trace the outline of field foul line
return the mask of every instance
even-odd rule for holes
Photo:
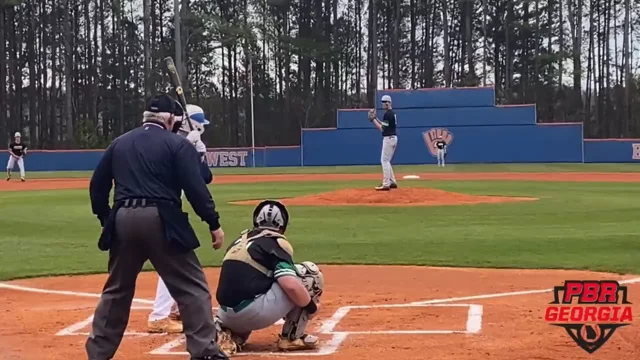
[[[445,299],[438,299],[422,301],[412,302],[404,305],[418,306],[421,305],[427,305],[447,303],[461,301],[477,300],[524,295],[529,295],[546,293],[554,291],[552,287],[548,289],[534,290],[488,294],[471,296],[461,297],[457,297]],[[617,281],[621,284],[631,284],[640,283],[640,277],[630,279]],[[397,307],[402,307],[402,305],[394,305]]]
[[[3,283],[0,283],[0,288],[3,288],[21,291],[37,293],[52,294],[69,296],[82,297],[96,298],[100,298],[102,294],[91,293],[70,291],[56,290],[52,290],[37,288],[23,286]],[[133,301],[134,302],[146,304],[152,304],[155,302],[151,300],[134,298]]]

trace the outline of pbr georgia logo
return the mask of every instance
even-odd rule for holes
[[[434,128],[427,131],[423,133],[423,138],[426,146],[433,157],[437,157],[437,150],[435,144],[437,140],[442,139],[448,147],[450,146],[453,141],[453,134],[448,130],[444,128]]]
[[[546,309],[544,320],[554,326],[563,327],[578,346],[591,354],[595,352],[607,342],[618,328],[632,324],[632,309],[627,298],[627,286],[622,286],[616,281],[583,281],[569,280],[562,286],[554,286],[554,299]]]

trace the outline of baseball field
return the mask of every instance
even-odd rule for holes
[[[250,224],[254,201],[267,198],[282,199],[292,216],[287,235],[295,250],[294,260],[317,262],[326,276],[320,316],[314,319],[310,330],[322,338],[322,347],[309,353],[274,353],[278,326],[255,333],[242,357],[253,359],[315,358],[333,360],[384,359],[413,360],[640,359],[640,326],[634,318],[630,326],[620,327],[593,355],[580,348],[564,329],[545,322],[545,311],[554,298],[554,288],[569,280],[618,280],[626,289],[634,313],[640,310],[640,167],[634,164],[496,165],[394,166],[399,188],[386,193],[372,190],[381,180],[380,167],[275,168],[214,170],[214,183],[209,187],[218,207],[228,243]],[[96,248],[100,225],[91,212],[88,195],[88,173],[27,173],[28,182],[12,181],[0,183],[0,264],[0,359],[82,359],[90,321],[105,279],[107,255]],[[149,264],[140,275],[128,329],[116,359],[188,359],[181,336],[146,333],[146,321],[155,293],[157,276]],[[210,287],[215,290],[221,252],[212,250],[206,226],[186,204],[202,245],[197,252],[206,269]],[[404,175],[419,175],[420,179],[404,180]]]

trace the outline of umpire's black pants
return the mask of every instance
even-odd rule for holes
[[[91,333],[86,343],[86,349],[89,360],[110,360],[115,354],[121,342],[128,323],[137,278],[145,262],[149,260],[166,284],[170,293],[178,305],[182,319],[187,349],[192,358],[226,359],[215,342],[216,334],[212,311],[212,300],[205,276],[195,252],[177,253],[170,249],[165,239],[162,224],[156,207],[139,207],[137,208],[120,208],[116,215],[115,230],[117,239],[110,250],[108,267],[109,275],[94,316]]]

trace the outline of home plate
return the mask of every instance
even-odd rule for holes
[[[417,175],[407,175],[403,176],[403,179],[419,179],[421,178]]]

